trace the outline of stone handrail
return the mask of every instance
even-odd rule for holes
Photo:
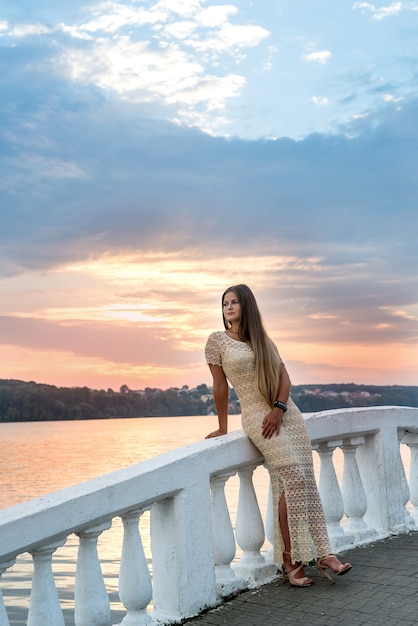
[[[265,527],[259,510],[252,478],[254,469],[265,460],[240,430],[221,437],[195,443],[132,466],[5,510],[0,512],[0,575],[13,565],[18,554],[30,552],[34,567],[27,625],[32,626],[64,626],[64,620],[52,569],[53,554],[73,532],[79,540],[74,591],[74,623],[78,626],[110,626],[111,619],[109,598],[103,578],[97,546],[99,536],[111,526],[113,519],[120,517],[123,523],[123,541],[120,564],[119,595],[127,613],[121,624],[128,626],[175,623],[220,603],[228,595],[246,587],[257,586],[273,578],[278,573],[268,554],[261,551],[266,535],[271,544],[273,515],[270,497]],[[344,409],[310,414],[306,419],[313,449],[317,451],[321,461],[319,487],[333,549],[337,552],[382,537],[414,529],[418,523],[418,409],[405,407],[378,407],[361,409]],[[239,498],[234,533],[225,493],[225,483],[235,473],[240,477]],[[142,513],[150,512],[152,578],[144,552],[139,523]],[[338,446],[344,452],[344,471],[340,487],[333,463],[333,452]],[[401,441],[411,450],[410,477],[406,477],[400,453]],[[0,626],[9,626],[7,611],[0,594]],[[243,553],[238,563],[233,563],[237,544]]]

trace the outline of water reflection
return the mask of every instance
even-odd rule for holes
[[[0,424],[0,435],[2,443],[2,454],[0,460],[0,499],[2,508],[16,504],[142,461],[173,449],[201,440],[215,425],[216,417],[190,417],[116,419],[102,420]],[[231,416],[230,421],[230,430],[240,429],[240,416]]]

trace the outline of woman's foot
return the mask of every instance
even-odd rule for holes
[[[284,560],[282,568],[282,572],[283,582],[286,582],[286,577],[292,586],[303,587],[308,587],[312,585],[314,581],[311,579],[305,576],[302,563],[298,562],[293,564],[291,561],[290,555],[287,551],[283,553]]]
[[[343,575],[352,569],[352,565],[349,563],[342,564],[333,553],[328,555],[317,560],[317,566],[319,571],[333,583],[335,582],[326,570],[326,569],[330,569],[335,575]]]

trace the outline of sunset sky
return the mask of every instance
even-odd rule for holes
[[[383,385],[418,385],[418,2],[377,2],[282,0],[219,2],[199,0],[127,0],[101,2],[41,0],[5,0],[0,11],[0,378],[106,389],[183,386],[212,382],[202,353],[208,333],[222,328],[220,295],[228,285],[245,281],[255,292],[267,326],[286,363],[294,384],[350,382]]]

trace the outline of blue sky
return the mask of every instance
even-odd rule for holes
[[[417,177],[418,93],[418,2],[392,3],[285,1],[223,3],[197,0],[57,4],[40,0],[3,3],[0,14],[0,167],[0,377],[115,388],[126,383],[133,387],[193,384],[209,380],[201,353],[208,332],[220,327],[219,295],[227,285],[246,281],[256,292],[269,329],[290,367],[294,382],[351,382],[383,384],[416,384],[418,377]]]

